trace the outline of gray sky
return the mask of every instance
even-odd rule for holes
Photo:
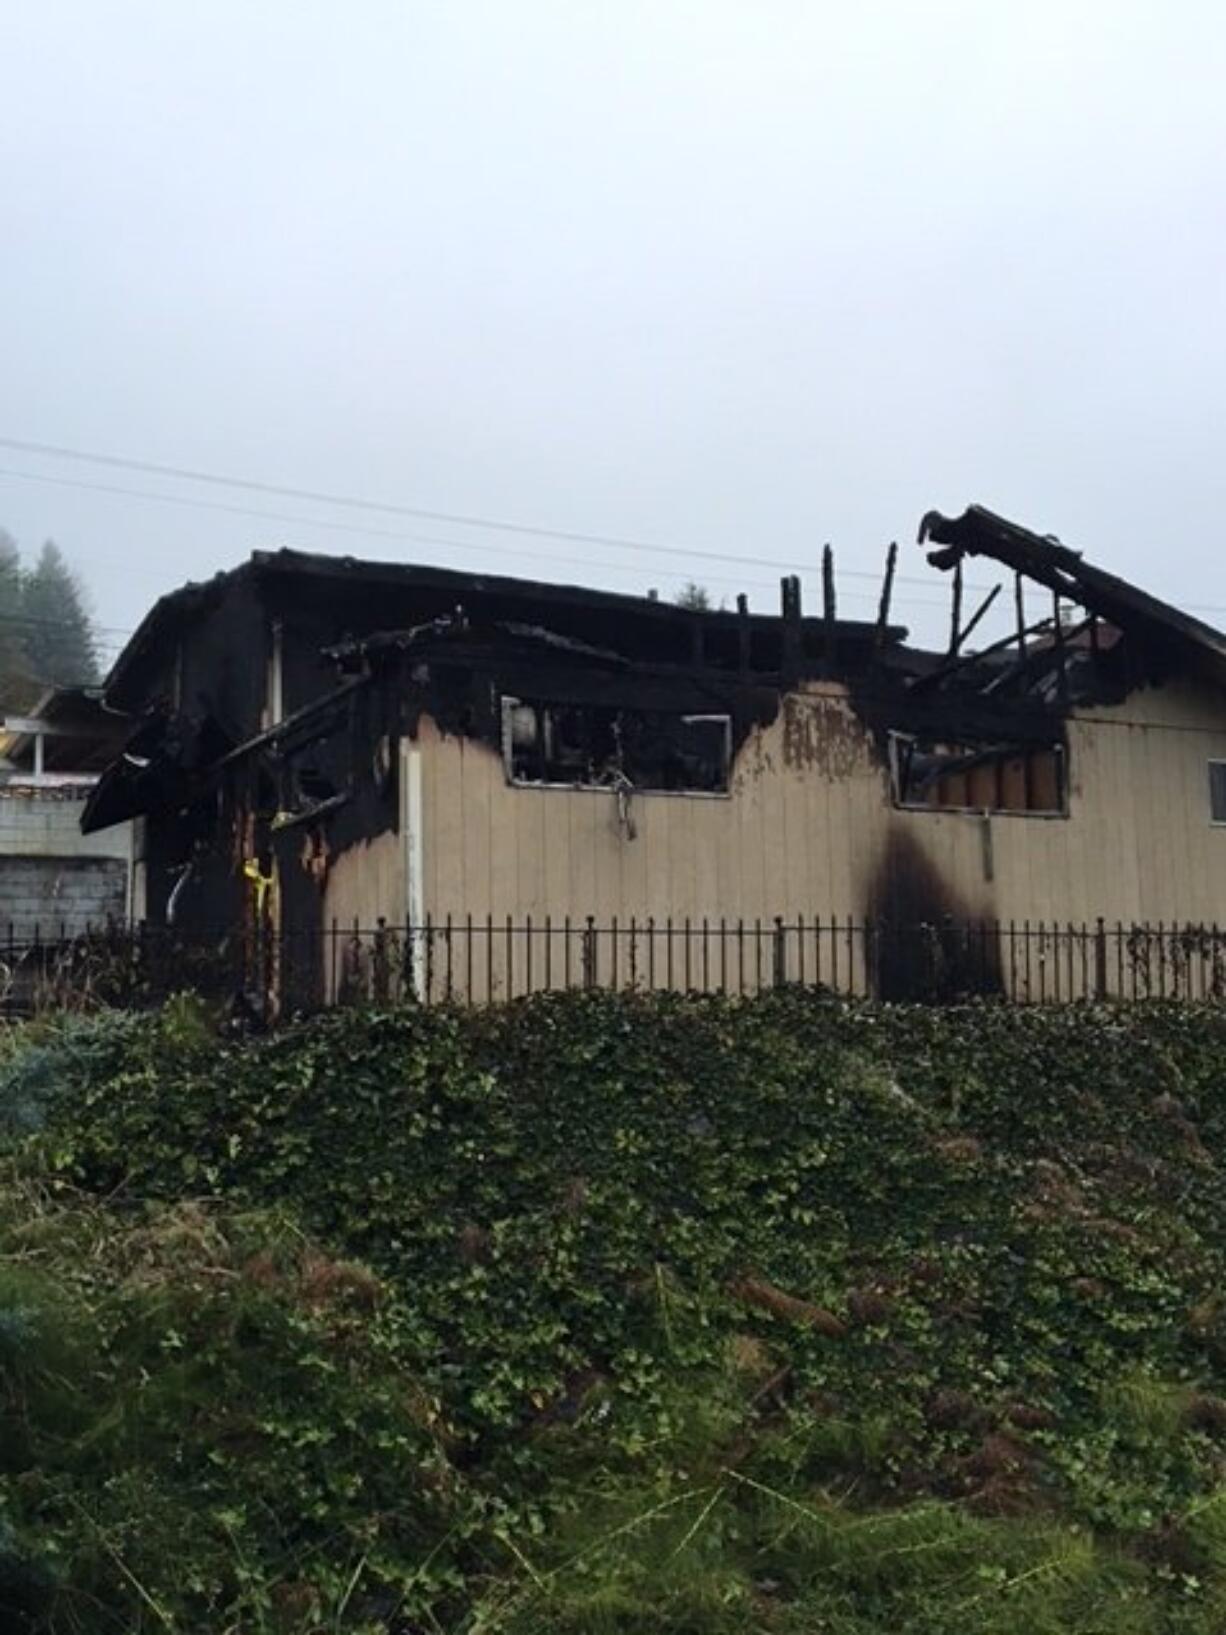
[[[836,545],[842,613],[870,616],[885,543],[899,537],[908,575],[930,573],[912,542],[921,511],[987,502],[1226,625],[1217,536],[1226,498],[1222,403],[1226,385],[1226,8],[1209,0],[830,4],[759,0],[350,0],[10,2],[0,9],[0,434],[303,487],[745,557],[739,566],[422,523],[0,451],[3,469],[291,515],[295,523],[0,476],[0,521],[28,547],[53,534],[87,577],[99,621],[117,638],[161,591],[277,544],[671,592],[688,576],[764,608],[777,606],[777,560],[816,566],[824,539]],[[903,585],[899,613],[931,635],[944,588]]]

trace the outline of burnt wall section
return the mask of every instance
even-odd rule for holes
[[[972,654],[956,603],[949,650],[930,654],[902,647],[884,596],[876,627],[837,621],[831,585],[823,620],[802,619],[794,584],[779,616],[705,612],[577,588],[285,552],[259,555],[242,569],[160,603],[121,662],[116,701],[143,717],[142,736],[99,821],[146,812],[149,918],[249,938],[263,926],[308,943],[337,916],[406,913],[399,777],[405,743],[416,743],[425,775],[425,912],[485,916],[838,916],[888,928],[874,946],[880,990],[892,998],[995,991],[1000,970],[991,944],[952,932],[982,914],[1180,912],[1216,867],[1218,834],[1199,833],[1206,755],[1224,754],[1213,722],[1181,723],[1173,672],[1187,673],[1189,632],[1117,595],[1083,626],[1054,616]],[[1085,721],[1084,708],[1106,714],[1143,679],[1165,677],[1169,722]],[[1174,803],[1188,818],[1181,842],[1168,845],[1161,818]],[[904,743],[912,759],[891,801],[891,774]],[[1072,796],[1045,774],[1068,759]],[[921,950],[902,947],[903,927],[925,939]],[[1206,636],[1195,648],[1217,662]]]
[[[785,767],[802,774],[811,774],[828,781],[841,781],[851,777],[862,767],[866,748],[866,735],[864,723],[842,697],[801,696],[793,693],[783,698],[783,756]],[[885,757],[875,737],[867,734],[868,748],[881,765],[885,766]]]
[[[893,1001],[951,999],[973,995],[1000,994],[1003,990],[999,949],[995,938],[977,927],[986,926],[975,906],[944,878],[904,820],[892,821],[870,883],[867,905],[868,917],[876,924],[876,996]]]
[[[211,719],[226,739],[235,744],[259,727],[265,699],[268,632],[255,586],[247,579],[237,578],[226,587],[222,596],[182,633],[178,711],[194,719]]]

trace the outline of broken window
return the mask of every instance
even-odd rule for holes
[[[1216,824],[1226,824],[1226,760],[1210,760],[1208,764],[1210,805],[1210,821]]]
[[[731,758],[731,721],[724,714],[687,714],[599,705],[551,704],[508,697],[503,698],[503,748],[508,778],[517,784],[604,788],[629,786],[644,791],[726,794]]]
[[[891,769],[895,804],[914,809],[1061,815],[1065,812],[1065,752],[1062,744],[953,740],[895,732],[891,734]]]
[[[289,757],[278,762],[275,769],[277,785],[276,808],[271,827],[277,831],[317,822],[346,804],[350,797],[349,789],[341,786],[318,765]]]

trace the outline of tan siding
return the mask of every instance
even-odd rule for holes
[[[360,842],[331,860],[324,895],[324,924],[329,927],[334,920],[343,931],[351,930],[355,922],[364,930],[373,928],[381,916],[393,924],[404,924],[404,873],[400,835],[394,831],[389,831],[368,842]]]
[[[427,906],[434,915],[525,915],[600,919],[729,917],[858,910],[858,883],[870,869],[873,834],[883,830],[885,782],[868,740],[843,698],[826,692],[821,706],[837,712],[850,739],[837,780],[809,764],[785,765],[781,723],[750,735],[734,767],[733,792],[728,798],[642,794],[632,797],[633,841],[618,821],[615,797],[602,791],[525,789],[508,786],[499,755],[483,745],[442,735],[427,721],[418,736],[425,755]]]
[[[569,812],[565,802],[546,800],[542,820],[542,829],[545,848],[545,876],[544,885],[546,913],[556,914],[556,905],[564,903],[568,900],[569,862]]]
[[[465,820],[465,795],[464,758],[461,754],[458,776],[442,779],[429,777],[429,761],[423,768],[423,794],[424,820],[423,870],[426,882],[426,906],[459,904],[466,901],[465,872],[468,861],[467,848],[463,845],[430,843],[431,837],[441,839],[462,833]],[[448,907],[442,910],[444,914],[455,910]]]
[[[393,927],[404,926],[405,878],[400,834],[391,830],[368,842],[359,842],[331,860],[324,892],[323,923],[330,945],[325,952],[325,973],[330,997],[336,997],[337,985],[343,981],[348,960],[357,962],[350,966],[352,980],[369,992],[371,937],[365,934],[360,940],[360,950],[354,948],[353,928],[368,934],[374,930],[381,916]]]
[[[545,872],[545,805],[550,797],[548,792],[528,791],[529,800],[514,807],[514,849],[517,868],[513,901],[508,910],[520,920],[529,914],[538,919],[546,912]]]
[[[611,798],[584,793],[556,792],[569,806],[571,881],[569,898],[560,906],[579,921],[590,914],[600,917],[604,904],[601,898],[608,893],[598,893],[596,860],[595,822],[597,815],[596,802]],[[501,765],[491,760],[489,775],[501,791],[500,800],[512,802],[527,792],[506,788]]]
[[[425,840],[426,853],[458,843],[464,848],[460,879],[461,899],[453,908],[440,899],[428,905],[437,913],[471,914],[482,922],[495,905],[490,798],[490,787],[486,763],[490,756],[483,746],[459,738],[441,739],[428,723],[423,723],[424,782],[458,779],[462,789],[462,823],[454,835],[427,829]]]
[[[630,802],[636,838],[623,832],[612,792],[515,788],[507,784],[500,755],[481,743],[443,735],[426,719],[420,729],[424,781],[426,909],[436,917],[545,920],[647,922],[757,919],[865,916],[884,910],[883,876],[920,866],[949,912],[962,916],[1053,922],[1226,920],[1226,830],[1209,827],[1205,762],[1226,755],[1226,710],[1213,692],[1187,684],[1143,691],[1117,706],[1083,712],[1069,721],[1069,817],[992,815],[992,880],[985,879],[981,816],[953,811],[895,811],[882,758],[839,687],[821,683],[790,699],[772,726],[751,732],[737,755],[728,798],[636,794]],[[326,911],[342,920],[399,917],[404,869],[372,855],[359,864],[351,853],[335,862]],[[846,942],[837,941],[840,969],[846,969]],[[813,975],[813,946],[808,943],[805,973]],[[832,944],[823,940],[823,964],[828,966]]]

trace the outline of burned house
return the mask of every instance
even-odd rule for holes
[[[260,980],[282,1000],[334,997],[353,976],[351,952],[366,935],[380,938],[367,960],[394,958],[399,980],[420,990],[437,983],[477,998],[571,978],[572,932],[587,928],[576,959],[625,962],[611,979],[708,986],[744,983],[748,926],[752,982],[762,980],[763,930],[773,979],[814,979],[859,951],[859,985],[898,986],[864,928],[946,924],[1139,924],[1226,920],[1226,637],[1083,560],[1076,552],[974,507],[955,520],[929,514],[920,533],[951,591],[951,638],[939,653],[912,648],[889,617],[893,548],[875,622],[838,619],[829,557],[820,615],[803,614],[798,581],[784,580],[779,613],[695,612],[656,600],[422,567],[275,551],[156,603],[107,679],[107,705],[132,717],[132,734],[89,798],[84,829],[137,823],[136,914],[150,923],[278,950]],[[963,563],[978,557],[997,565],[1015,617],[1005,640],[973,647],[983,607],[963,610]]]

